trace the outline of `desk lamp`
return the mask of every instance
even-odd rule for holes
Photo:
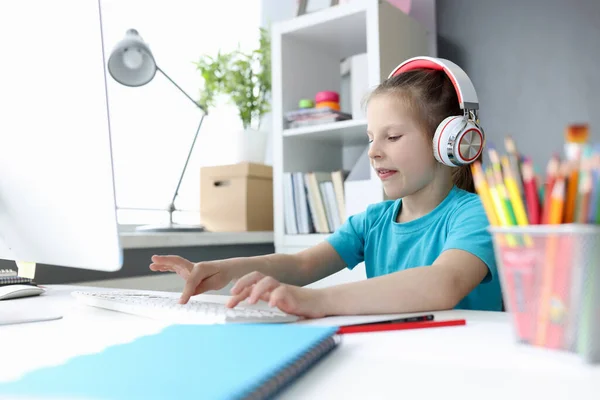
[[[169,224],[165,226],[157,226],[147,225],[137,227],[137,230],[161,232],[186,231],[205,231],[205,227],[198,225],[181,225],[173,223],[173,213],[176,209],[174,203],[177,196],[201,126],[207,111],[194,100],[163,71],[157,65],[150,49],[135,29],[129,29],[126,33],[125,38],[118,42],[111,53],[107,64],[108,70],[113,79],[124,86],[137,87],[145,85],[153,79],[157,71],[164,75],[172,84],[202,111],[202,115],[179,179],[178,183],[171,201],[168,207],[169,217]]]

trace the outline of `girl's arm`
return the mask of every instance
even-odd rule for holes
[[[195,263],[175,255],[153,256],[150,270],[164,272],[177,272],[186,282],[180,301],[185,304],[191,296],[211,290],[220,290],[230,282],[244,277],[262,274],[272,277],[284,283],[301,286],[311,283],[328,276],[344,268],[345,264],[335,250],[326,241],[311,248],[295,254],[275,254],[251,257],[241,257]]]
[[[320,289],[312,289],[283,284],[274,277],[258,272],[253,272],[240,278],[232,289],[233,296],[228,303],[228,307],[234,307],[246,298],[251,305],[261,299],[287,313],[314,318],[335,315],[388,314],[453,309],[464,297],[484,279],[488,271],[486,264],[477,257],[463,250],[452,249],[443,252],[431,266],[413,268],[368,280]]]
[[[222,267],[231,271],[231,279],[236,280],[248,274],[256,271],[284,283],[299,286],[304,286],[326,277],[345,268],[345,264],[338,254],[329,243],[324,242],[295,254],[273,254],[261,256],[235,258],[218,261]]]
[[[483,280],[488,272],[486,264],[479,258],[463,250],[451,249],[442,253],[431,266],[412,268],[387,275],[358,282],[340,285],[323,289],[320,295],[323,307],[322,312],[326,315],[343,315],[418,312],[423,311],[452,309]]]

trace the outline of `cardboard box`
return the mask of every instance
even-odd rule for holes
[[[201,168],[200,209],[201,222],[209,231],[220,232],[261,231],[273,231],[273,189],[272,166],[245,162],[236,164]]]

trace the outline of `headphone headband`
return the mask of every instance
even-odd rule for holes
[[[478,98],[474,87],[471,81],[467,75],[459,66],[452,62],[445,59],[422,56],[411,58],[403,62],[394,69],[388,77],[388,79],[401,73],[412,70],[421,68],[437,70],[443,70],[452,82],[455,88],[458,97],[459,103],[461,109],[477,110],[479,107]]]

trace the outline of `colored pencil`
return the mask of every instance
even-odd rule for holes
[[[480,162],[474,162],[471,166],[474,182],[476,190],[480,197],[485,211],[488,217],[491,226],[498,226],[499,224],[498,216],[494,207],[493,201],[491,197],[490,190],[483,172],[482,167]]]
[[[548,224],[549,215],[551,200],[552,191],[558,172],[560,163],[558,155],[553,155],[549,161],[546,169],[545,192],[544,201],[542,205],[542,224]]]
[[[504,156],[501,159],[502,171],[504,175],[504,181],[512,208],[514,211],[517,224],[523,226],[529,224],[524,205],[519,191],[519,187],[517,183],[517,179],[521,181],[520,174],[518,178],[514,176],[508,157]]]
[[[501,226],[510,226],[509,219],[507,215],[506,210],[503,204],[499,194],[496,186],[495,181],[492,170],[488,167],[485,171],[491,198],[498,217],[498,220]]]
[[[532,164],[530,159],[525,159],[522,164],[523,180],[527,210],[529,217],[529,224],[541,224],[541,210],[540,197],[538,196],[537,183],[534,174]]]
[[[507,136],[505,139],[505,147],[508,154],[509,167],[506,168],[511,170],[510,171],[517,185],[520,196],[523,198],[525,194],[522,176],[522,166],[520,160],[520,156],[516,146],[515,142],[511,136]]]
[[[575,216],[579,183],[579,165],[582,159],[584,146],[588,138],[588,130],[587,125],[571,125],[567,127],[565,135],[565,151],[567,160],[571,162],[571,168],[569,176],[567,180],[567,195],[565,201],[565,210],[564,223],[571,223],[576,221],[576,214]]]
[[[508,226],[517,225],[517,223],[513,207],[511,202],[509,198],[507,190],[503,180],[500,159],[495,149],[491,148],[488,152],[493,173],[493,178],[495,187],[498,192],[499,197],[502,203],[508,222]]]

